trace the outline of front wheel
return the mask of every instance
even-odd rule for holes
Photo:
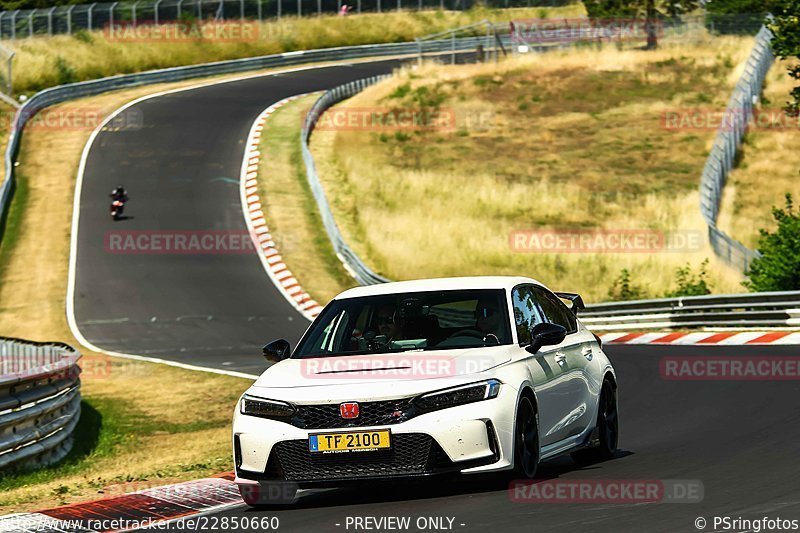
[[[616,391],[609,380],[605,378],[601,391],[598,408],[597,423],[597,444],[591,448],[580,450],[571,454],[573,460],[580,465],[590,464],[611,459],[616,454],[619,434],[619,423]]]
[[[534,479],[537,471],[539,459],[538,416],[529,397],[523,397],[520,401],[518,406],[515,427],[514,460],[514,474],[518,477],[526,479]]]

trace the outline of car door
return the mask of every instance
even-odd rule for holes
[[[522,284],[512,290],[513,309],[520,354],[519,356],[527,365],[533,380],[538,403],[540,435],[540,445],[546,446],[559,440],[559,435],[553,431],[563,417],[563,413],[566,408],[558,385],[561,381],[563,372],[562,367],[557,361],[557,347],[551,346],[542,347],[536,354],[531,354],[524,349],[530,342],[530,331],[535,325],[547,321],[537,301],[533,284]]]
[[[534,285],[533,292],[547,322],[561,325],[567,329],[567,335],[563,343],[553,348],[555,353],[554,358],[560,369],[561,377],[554,392],[560,411],[560,418],[550,430],[557,440],[578,435],[588,427],[593,426],[596,418],[596,385],[592,370],[592,362],[594,358],[593,347],[596,341],[589,331],[578,327],[576,318],[563,302],[547,289]]]

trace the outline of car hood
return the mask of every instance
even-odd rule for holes
[[[349,387],[362,384],[390,384],[424,382],[431,380],[451,380],[459,382],[508,362],[512,356],[512,346],[497,346],[454,350],[412,351],[388,354],[372,354],[296,359],[288,359],[280,362],[267,369],[258,379],[252,387],[276,389],[306,387]]]

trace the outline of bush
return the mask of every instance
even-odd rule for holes
[[[710,286],[707,281],[707,273],[708,259],[706,259],[700,264],[699,272],[696,276],[692,271],[691,265],[688,263],[683,267],[676,268],[676,279],[678,287],[675,291],[670,291],[665,293],[665,297],[674,298],[674,297],[695,296],[710,294]]]
[[[800,289],[800,214],[794,210],[792,196],[787,193],[785,199],[785,209],[772,208],[772,213],[778,227],[773,234],[761,228],[758,249],[762,256],[754,260],[747,274],[749,279],[742,284],[753,292],[791,290]]]
[[[77,82],[78,78],[75,71],[63,57],[59,56],[56,59],[56,73],[57,85]]]
[[[614,281],[608,292],[609,299],[613,301],[621,301],[643,299],[645,296],[644,290],[639,286],[632,284],[630,280],[630,272],[626,269],[622,269],[619,276]]]

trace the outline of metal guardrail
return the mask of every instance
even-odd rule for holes
[[[726,234],[718,228],[716,224],[720,208],[722,193],[728,174],[734,168],[738,149],[743,139],[763,86],[764,80],[774,60],[771,48],[772,32],[763,25],[756,36],[755,45],[746,63],[744,71],[731,96],[703,171],[700,184],[700,205],[701,213],[707,224],[710,243],[715,254],[731,265],[747,272],[751,263],[759,254]]]
[[[365,88],[387,77],[388,76],[375,76],[346,84],[327,91],[315,102],[311,109],[306,115],[301,131],[300,141],[303,160],[306,168],[306,175],[326,231],[335,252],[343,265],[354,278],[362,285],[370,285],[387,282],[391,280],[372,271],[346,243],[338,228],[328,202],[321,182],[317,174],[315,164],[309,148],[308,142],[315,125],[324,112],[333,105],[360,92]]]
[[[35,465],[51,464],[63,458],[72,447],[73,433],[80,415],[80,369],[76,364],[81,355],[70,346],[62,343],[42,343],[10,338],[0,338],[0,470]]]
[[[786,291],[724,295],[712,295],[617,302],[588,305],[580,314],[581,321],[592,330],[601,331],[655,329],[674,329],[698,327],[800,327],[800,291]]]

